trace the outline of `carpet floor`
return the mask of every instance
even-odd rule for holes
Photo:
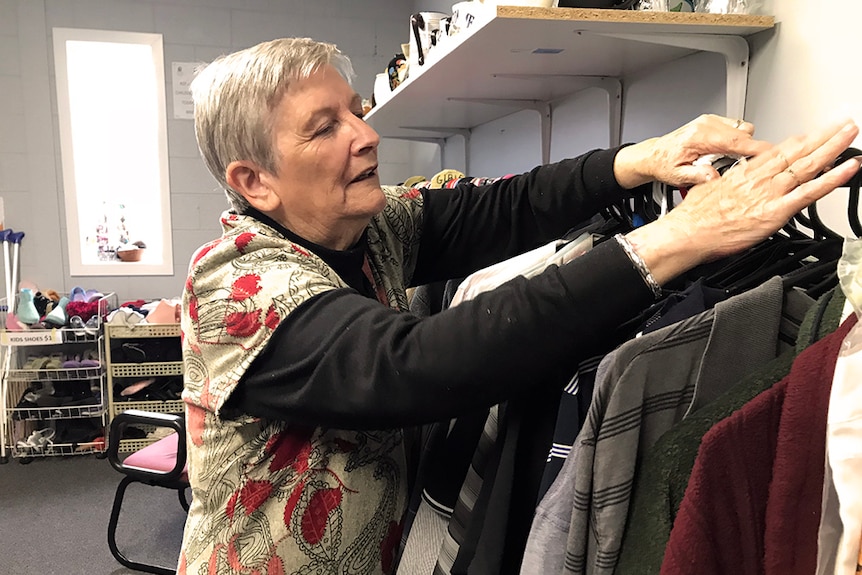
[[[34,458],[24,465],[16,458],[0,465],[0,575],[132,575],[138,573],[122,566],[111,555],[107,542],[107,528],[116,488],[123,476],[111,467],[108,461],[91,455]],[[185,517],[175,491],[134,483],[127,489],[117,531],[117,545],[130,560],[174,568],[177,562]]]

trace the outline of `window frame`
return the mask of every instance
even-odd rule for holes
[[[174,275],[173,260],[166,102],[166,85],[162,34],[71,28],[52,28],[61,156],[66,218],[66,231],[70,276],[141,276]],[[142,262],[104,261],[96,263],[84,263],[83,252],[84,246],[81,241],[77,185],[75,169],[66,49],[67,41],[123,43],[149,45],[152,51],[156,85],[157,149],[160,214],[162,225],[162,240],[161,263]]]

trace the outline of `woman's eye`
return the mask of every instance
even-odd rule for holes
[[[315,132],[315,136],[322,136],[326,135],[330,133],[334,130],[334,124],[330,123],[325,125],[319,129]]]

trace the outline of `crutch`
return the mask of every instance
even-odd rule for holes
[[[14,267],[11,262],[9,244],[15,240],[19,243],[24,234],[20,231],[17,235],[12,229],[0,230],[0,239],[3,243],[4,262],[5,282],[6,282],[7,310],[5,325],[6,329],[12,331],[19,331],[25,329],[15,315],[16,294],[17,282],[17,257]]]
[[[11,274],[12,278],[12,284],[13,296],[17,295],[18,291],[19,269],[19,256],[20,246],[25,234],[24,232],[14,232],[9,235],[8,239],[12,242],[13,246],[12,254],[13,254]]]
[[[11,354],[9,348],[4,346],[2,349],[3,353],[3,359],[2,380],[0,380],[0,407],[2,407],[2,415],[0,415],[0,463],[6,463],[8,460],[7,449],[7,443],[8,425],[7,414],[8,378],[11,365]],[[11,277],[8,246],[7,240],[9,235],[14,232],[8,229],[0,230],[0,240],[3,244],[4,250],[4,263],[6,295],[6,302],[7,323],[9,315],[12,313],[12,304],[14,300],[10,297],[11,291]]]

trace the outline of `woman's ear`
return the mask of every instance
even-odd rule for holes
[[[246,199],[252,207],[264,213],[273,212],[280,204],[280,198],[268,184],[269,179],[263,169],[253,162],[242,160],[231,162],[226,169],[226,182]]]

